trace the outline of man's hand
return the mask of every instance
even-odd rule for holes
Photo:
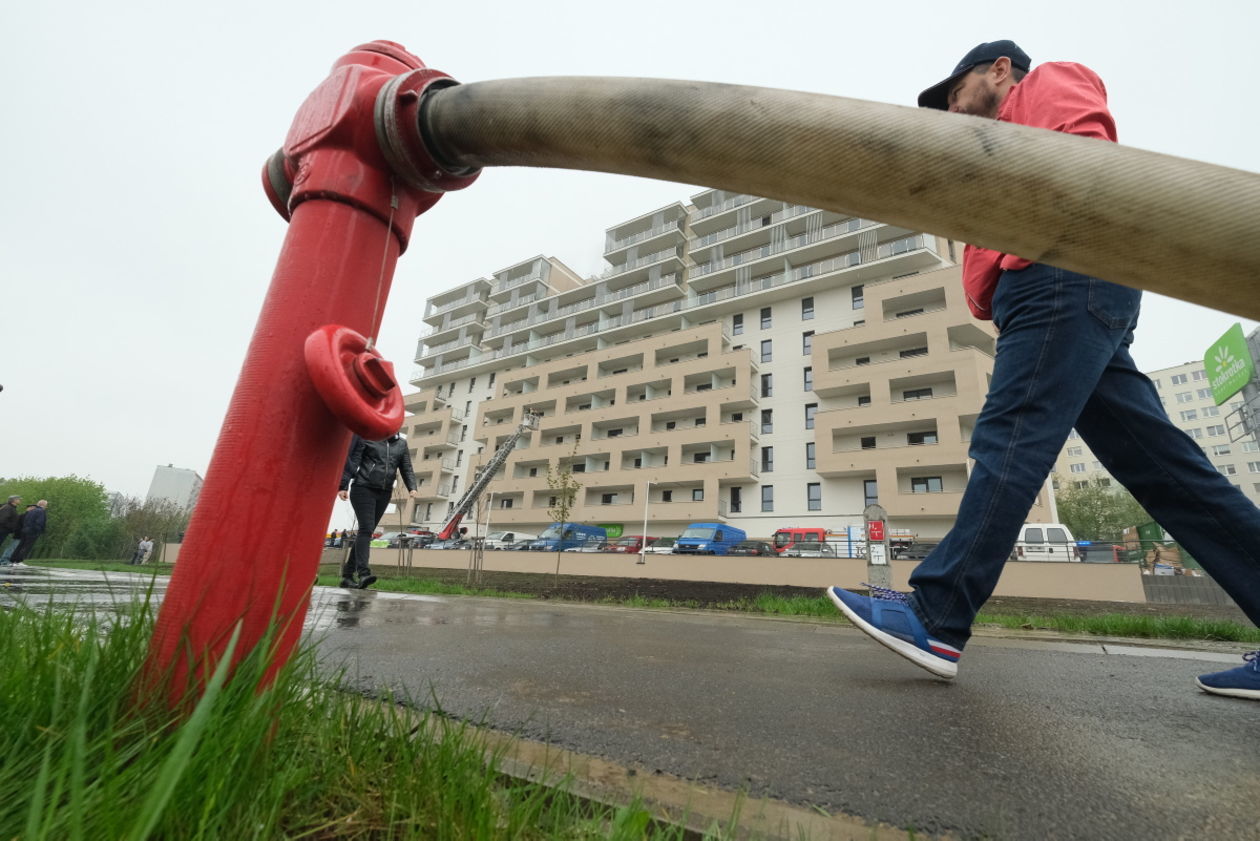
[[[348,490],[340,490],[337,495],[339,499],[343,500],[348,500]]]
[[[413,489],[408,491],[409,497],[415,499],[418,495],[418,490]]]

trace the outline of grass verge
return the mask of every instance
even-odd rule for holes
[[[622,808],[600,807],[549,785],[519,781],[500,774],[478,731],[463,724],[395,704],[367,703],[319,675],[312,650],[301,651],[268,689],[255,691],[265,663],[260,650],[247,656],[230,682],[217,674],[197,708],[183,720],[162,709],[138,706],[133,693],[153,629],[151,605],[142,602],[120,617],[18,607],[0,612],[0,712],[6,724],[0,736],[0,838],[49,839],[251,838],[332,839],[625,839],[686,837],[682,828],[660,825],[636,802]]]
[[[1081,615],[1067,613],[1014,615],[983,612],[977,618],[977,625],[1001,628],[1017,632],[1045,630],[1068,633],[1141,639],[1165,639],[1260,643],[1260,630],[1232,621],[1176,616],[1132,616],[1119,614]],[[756,614],[800,617],[839,622],[846,622],[825,597],[790,597],[763,593],[753,598],[736,600],[715,605],[703,605],[696,601],[653,598],[638,596],[602,598],[596,603],[655,609],[704,608]],[[538,597],[534,594],[460,585],[429,578],[396,576],[385,573],[373,587],[386,591],[433,595],[471,595],[487,597],[529,599]],[[59,560],[35,563],[55,567],[157,574],[167,574],[173,567],[152,565],[139,567],[116,563]],[[318,581],[319,585],[337,587],[340,577],[334,574],[321,574]]]

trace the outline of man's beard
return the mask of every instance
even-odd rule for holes
[[[965,113],[976,116],[993,119],[997,117],[1000,104],[1000,99],[996,90],[986,87],[976,98],[973,106],[968,108]]]

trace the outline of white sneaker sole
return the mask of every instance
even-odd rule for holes
[[[943,659],[923,651],[913,644],[908,643],[877,628],[856,614],[828,587],[826,593],[835,606],[857,627],[877,642],[918,666],[941,678],[952,679],[957,676],[957,664]]]
[[[1208,687],[1196,678],[1195,683],[1202,690],[1211,694],[1247,699],[1260,700],[1260,690],[1218,688]]]

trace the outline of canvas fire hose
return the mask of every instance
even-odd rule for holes
[[[289,227],[156,627],[146,675],[175,705],[195,697],[240,625],[234,661],[272,638],[270,678],[291,654],[300,632],[351,433],[378,440],[401,428],[403,400],[391,366],[374,347],[397,259],[407,246],[414,220],[448,191],[466,188],[486,166],[531,166],[581,169],[665,179],[789,201],[930,232],[1259,319],[1260,175],[1077,137],[967,116],[807,93],[697,82],[614,78],[541,78],[459,84],[392,42],[376,41],[349,51],[300,107],[282,148],[263,167],[264,190]]]

